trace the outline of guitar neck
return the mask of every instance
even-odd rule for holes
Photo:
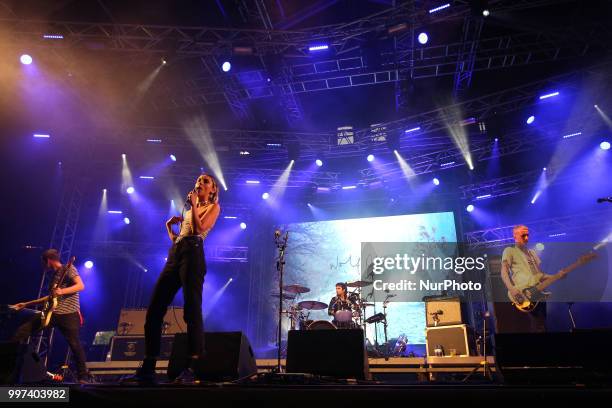
[[[554,283],[559,280],[562,279],[569,273],[578,267],[578,265],[576,262],[563,269],[557,273],[548,278],[547,280],[536,285],[537,290],[541,292]]]

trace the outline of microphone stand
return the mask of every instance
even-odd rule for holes
[[[281,357],[281,344],[282,326],[283,304],[284,299],[283,288],[283,279],[285,262],[284,257],[288,239],[288,230],[282,240],[280,237],[280,233],[275,233],[275,243],[279,252],[279,256],[277,260],[276,266],[279,273],[279,307],[278,314],[277,353],[277,363],[276,372],[280,373],[282,372]]]

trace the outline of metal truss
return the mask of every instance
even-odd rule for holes
[[[598,25],[590,26],[586,36],[579,28],[569,28],[563,32],[531,32],[481,39],[479,35],[482,28],[482,20],[466,19],[464,41],[443,45],[415,48],[411,43],[413,39],[404,40],[404,45],[398,46],[395,52],[383,54],[381,67],[375,70],[367,66],[361,56],[348,56],[333,60],[294,64],[289,67],[291,81],[282,87],[283,94],[296,94],[403,81],[408,78],[413,80],[454,75],[456,92],[467,89],[474,72],[479,72],[575,58],[583,58],[591,52],[601,51],[610,52],[610,45],[604,41],[612,38],[612,31],[608,26]],[[173,109],[193,105],[195,99],[201,105],[223,101],[217,94],[222,90],[214,87],[211,78],[199,76],[190,83],[198,85],[186,94],[161,95],[153,107],[159,109]],[[242,80],[245,99],[257,99],[275,96],[273,87],[267,80],[265,70],[234,74]],[[198,97],[194,98],[194,90],[198,91]]]
[[[541,240],[551,239],[560,234],[564,234],[564,240],[576,233],[595,232],[606,228],[606,225],[610,225],[609,220],[612,220],[612,208],[608,208],[598,211],[581,213],[558,217],[528,221],[524,222],[529,228],[534,239]],[[512,230],[515,225],[509,225],[500,227],[484,229],[465,233],[464,236],[465,241],[472,249],[481,248],[493,248],[502,247],[513,243]],[[604,237],[594,237],[595,241]]]
[[[94,254],[98,258],[148,259],[154,253],[164,253],[168,251],[168,243],[162,243],[141,242],[125,241],[100,241],[86,242],[85,241],[76,243],[81,251]],[[224,263],[231,262],[248,262],[248,247],[224,245],[206,245],[206,257],[207,261]]]
[[[202,64],[205,69],[216,84],[217,87],[223,90],[221,93],[224,97],[225,101],[229,106],[236,118],[243,121],[249,118],[250,116],[247,104],[240,94],[240,84],[234,76],[229,76],[222,78],[215,74],[219,69],[220,64],[214,56],[206,56],[201,58]]]
[[[484,23],[484,17],[480,16],[468,16],[464,19],[463,30],[463,38],[457,61],[454,77],[453,96],[457,98],[470,87],[476,60],[479,41]]]

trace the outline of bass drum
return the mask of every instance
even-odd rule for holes
[[[317,320],[319,321],[314,321],[308,325],[308,330],[333,330],[338,328],[332,323],[328,321],[324,320]]]

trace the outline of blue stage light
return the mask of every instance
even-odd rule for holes
[[[433,178],[432,182],[434,182],[432,183],[437,186],[441,183],[440,182],[438,178]]]
[[[609,150],[611,146],[610,142],[606,141],[604,141],[600,143],[600,148],[603,150]]]
[[[85,268],[89,269],[93,268],[94,264],[93,261],[89,260],[84,263]]]
[[[473,207],[475,206],[471,204],[466,207],[466,211],[471,213],[472,212],[473,212],[475,207]]]
[[[177,159],[175,155],[173,154],[172,154],[169,156],[172,161],[175,162],[177,161]]]
[[[374,161],[374,157],[375,158],[373,154],[369,154],[367,157],[367,161],[370,162]]]
[[[129,194],[133,194],[135,192],[135,188],[131,186],[127,188],[126,191]]]
[[[530,115],[526,121],[526,123],[530,125],[531,124],[535,121],[535,116],[532,115],[531,117]]]
[[[225,61],[224,63],[223,61],[222,68],[223,72],[229,72],[231,69],[231,63],[229,61]]]
[[[33,61],[32,57],[31,56],[27,54],[23,54],[20,58],[20,62],[24,65],[30,65]]]
[[[246,223],[242,222],[240,224],[240,228],[243,230],[245,230],[247,227]]]
[[[124,217],[124,219],[123,220],[126,225],[129,225],[131,221],[130,220],[128,217]]]
[[[428,35],[424,32],[423,32],[418,35],[418,42],[423,45],[425,45],[428,41]]]
[[[264,192],[262,195],[262,199],[266,200],[269,199],[270,195],[268,192]]]
[[[315,162],[317,166],[321,167],[323,164],[322,160],[318,159]]]

